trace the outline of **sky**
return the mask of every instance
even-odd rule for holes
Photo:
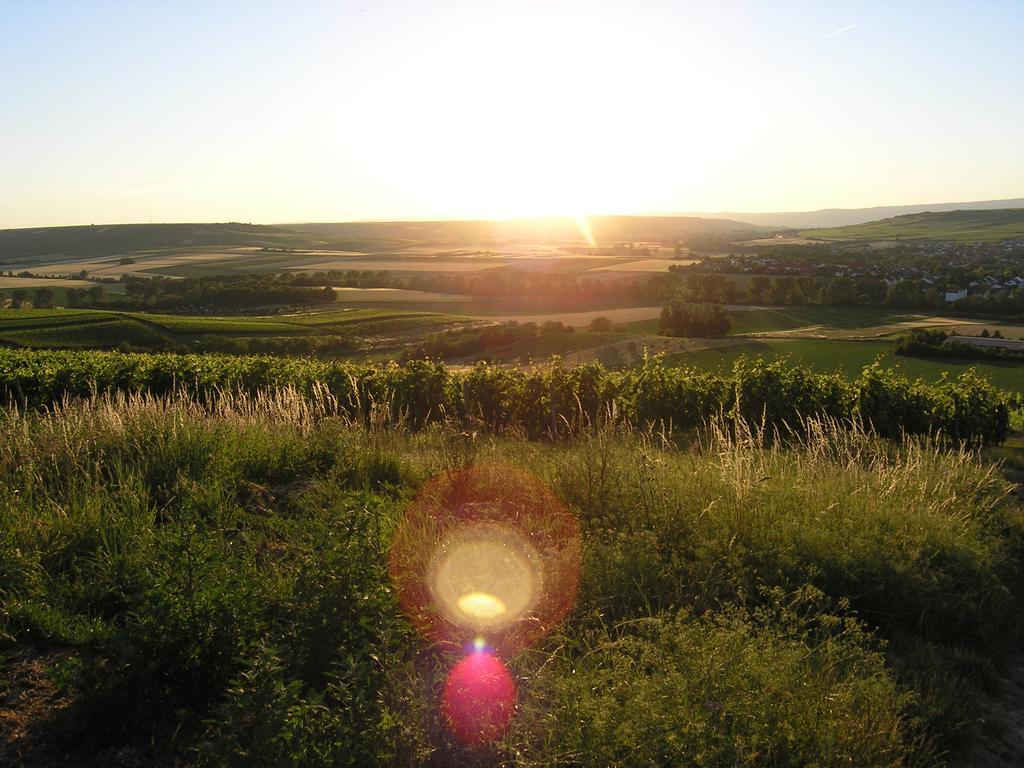
[[[715,211],[783,211],[1024,197],[1024,2],[644,2],[362,0],[327,2],[117,2],[0,0],[0,228],[155,221],[238,221],[258,223]]]

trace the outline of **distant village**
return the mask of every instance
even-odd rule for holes
[[[757,253],[705,257],[690,268],[696,271],[729,274],[781,275],[882,280],[888,287],[903,281],[914,281],[925,287],[938,290],[946,301],[951,304],[969,297],[1024,290],[1024,238],[994,243],[967,244],[942,242],[901,245],[883,250],[838,244],[771,246]]]

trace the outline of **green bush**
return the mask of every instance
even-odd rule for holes
[[[685,613],[665,615],[594,631],[565,642],[568,647],[538,674],[526,710],[536,709],[539,715],[522,721],[547,725],[521,737],[526,743],[524,764],[586,766],[757,765],[831,765],[892,766],[904,759],[909,730],[902,717],[910,697],[900,691],[867,633],[854,622],[828,614],[816,614],[811,621],[800,621],[789,609],[780,617],[731,611],[699,620]]]

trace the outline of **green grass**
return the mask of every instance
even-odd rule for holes
[[[820,325],[829,328],[848,330],[853,329],[867,329],[911,320],[922,315],[867,308],[797,307],[781,307],[766,309],[737,310],[727,313],[731,324],[730,335],[788,330],[808,326]]]
[[[1024,209],[997,209],[993,210],[966,210],[909,214],[872,222],[842,227],[805,230],[800,234],[817,239],[850,240],[920,240],[974,242],[991,242],[1024,238]]]
[[[562,443],[534,443],[440,427],[413,434],[380,411],[369,428],[284,392],[270,398],[226,397],[209,409],[190,399],[96,399],[43,413],[0,410],[0,669],[6,694],[22,659],[36,659],[60,685],[49,698],[9,696],[23,735],[0,757],[21,765],[134,762],[150,765],[420,765],[600,766],[615,765],[939,765],[946,750],[969,747],[982,716],[974,704],[995,659],[1019,640],[1021,544],[1019,514],[998,474],[974,455],[917,441],[892,443],[824,424],[800,444],[766,446],[740,426],[737,433],[713,426],[678,449],[608,423]],[[583,558],[579,593],[570,616],[538,645],[507,659],[519,685],[519,703],[509,732],[485,750],[466,750],[452,738],[437,704],[441,686],[458,655],[417,635],[398,604],[387,570],[392,531],[428,479],[479,461],[512,466],[551,487],[580,524]]]

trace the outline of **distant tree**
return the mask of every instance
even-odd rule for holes
[[[674,298],[663,307],[659,320],[659,333],[663,335],[685,337],[710,337],[726,335],[730,327],[730,323],[721,305],[715,304],[692,304]]]
[[[762,303],[767,300],[772,281],[769,277],[762,275],[757,275],[749,283],[747,290],[748,301],[755,304]]]
[[[804,276],[796,278],[791,288],[787,303],[794,305],[807,305],[820,303],[821,295],[818,283],[814,278]]]
[[[794,280],[790,277],[781,277],[774,280],[768,292],[768,300],[771,304],[780,305],[789,304],[791,298],[794,294]]]
[[[926,303],[924,295],[917,280],[901,280],[891,285],[888,290],[885,301],[885,305],[897,307],[918,307]]]
[[[88,302],[88,293],[83,289],[75,288],[67,289],[66,296],[66,302],[68,307],[73,308],[80,308]]]
[[[14,308],[18,308],[22,307],[27,298],[27,290],[19,288],[14,290],[12,293],[12,305]]]
[[[590,329],[595,332],[605,333],[611,331],[613,326],[612,321],[608,318],[604,316],[598,316],[593,319],[589,325]]]
[[[541,327],[541,334],[546,335],[554,335],[564,333],[566,327],[559,321],[550,320],[543,323]]]
[[[715,274],[709,275],[691,275],[687,278],[686,289],[686,295],[689,300],[695,302],[730,303],[736,301],[737,285],[731,278]]]
[[[42,287],[35,290],[33,296],[33,305],[37,308],[43,308],[52,307],[55,294],[53,290],[47,287]]]
[[[853,279],[846,277],[837,277],[829,282],[822,292],[822,297],[825,303],[830,305],[845,306],[855,305],[860,303],[857,292],[857,286]]]
[[[88,289],[89,302],[92,306],[100,303],[103,301],[105,289],[102,285],[95,285]]]

